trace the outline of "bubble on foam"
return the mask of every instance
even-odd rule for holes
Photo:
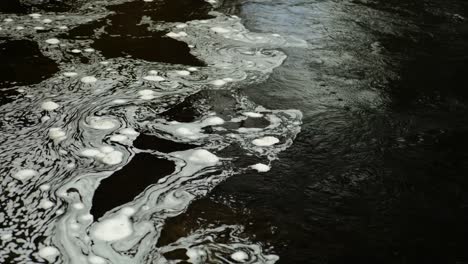
[[[109,153],[105,153],[105,154],[101,159],[100,157],[101,162],[102,162],[108,165],[116,165],[122,162],[123,158],[123,153],[119,151],[113,151]]]
[[[225,28],[219,27],[212,27],[211,30],[217,33],[226,34],[224,33],[229,33],[231,30]]]
[[[186,69],[189,71],[192,72],[198,71],[198,68],[194,67],[190,67]]]
[[[91,48],[87,48],[83,51],[90,53],[95,52],[95,49]]]
[[[52,246],[45,246],[40,249],[38,253],[39,256],[44,259],[51,263],[54,262],[59,255],[59,250],[56,248]]]
[[[209,165],[213,165],[219,162],[219,158],[215,155],[207,150],[203,149],[197,149],[192,152],[188,159],[191,162],[197,164]]]
[[[77,49],[72,49],[71,52],[76,54],[81,53],[81,50]]]
[[[89,119],[89,126],[92,128],[99,130],[108,130],[117,127],[117,121],[114,120],[109,118],[101,117],[92,117],[90,118]]]
[[[187,76],[191,74],[190,71],[183,70],[180,70],[176,71],[177,74],[183,76]]]
[[[133,233],[133,229],[132,224],[128,216],[124,214],[118,214],[114,216],[103,220],[94,224],[91,229],[91,235],[94,239],[98,239],[98,240],[110,242],[120,240],[125,238],[129,236]]]
[[[117,104],[122,104],[127,103],[127,100],[123,99],[116,99],[112,101],[112,103]]]
[[[11,18],[5,18],[3,21],[7,23],[8,23],[15,21]]]
[[[275,137],[270,136],[266,136],[266,137],[256,139],[251,142],[254,144],[254,145],[263,147],[268,146],[272,146],[278,143],[279,143],[279,139]]]
[[[242,262],[241,263],[245,262],[249,259],[249,255],[243,251],[237,251],[230,255],[231,259],[232,259],[238,262]]]
[[[206,119],[202,122],[205,125],[213,126],[220,125],[224,124],[224,120],[222,118],[218,117],[210,117]]]
[[[150,100],[156,98],[155,93],[155,91],[147,89],[143,89],[145,90],[141,90],[137,93],[140,95],[140,99],[146,100]]]
[[[95,83],[97,80],[97,78],[93,76],[86,76],[81,78],[81,82],[88,84],[91,83]]]
[[[39,185],[39,189],[42,191],[46,191],[50,190],[50,185],[48,184],[44,184],[40,186]]]
[[[100,154],[100,151],[96,149],[85,149],[80,152],[81,157],[82,156],[87,157],[95,157]]]
[[[124,135],[114,135],[110,137],[110,141],[117,142],[123,142],[129,139],[128,138],[128,137]]]
[[[270,166],[266,165],[267,164],[258,163],[253,165],[252,164],[251,168],[257,170],[259,172],[267,172],[271,169]]]
[[[0,239],[3,240],[3,241],[12,239],[13,235],[11,233],[8,233],[0,235]]]
[[[88,261],[92,264],[104,264],[108,262],[103,258],[99,256],[93,255],[89,256],[88,257]],[[147,1],[149,0],[145,0]]]
[[[61,42],[56,38],[50,38],[52,39],[47,39],[45,42],[49,44],[54,45],[58,44]],[[42,26],[40,29],[43,29]],[[35,29],[39,29],[40,28],[37,28]]]
[[[51,19],[43,19],[42,22],[46,24],[53,22]]]
[[[23,169],[16,172],[17,173],[12,174],[12,177],[21,181],[25,181],[30,179],[35,176],[39,174],[36,170],[30,169]]]
[[[69,29],[68,28],[67,26],[59,26],[58,29],[65,30]]]
[[[166,79],[160,76],[152,75],[147,75],[149,76],[144,76],[143,79],[149,81],[158,82],[163,81]]]
[[[63,75],[67,77],[73,77],[78,75],[78,73],[74,72],[64,72]]]
[[[52,127],[51,129],[50,127],[48,134],[49,138],[50,138],[56,142],[56,143],[62,141],[66,139],[66,133],[63,129],[56,127]]]
[[[213,85],[218,86],[222,86],[226,84],[226,81],[222,80],[215,80],[211,82]]]
[[[242,114],[248,117],[256,118],[260,118],[263,117],[263,114],[259,113],[251,112],[246,112]]]
[[[35,19],[37,19],[41,17],[42,15],[38,13],[31,13],[33,14],[29,14],[29,16]]]
[[[186,251],[187,258],[188,256],[189,258],[188,262],[193,263],[201,263],[206,256],[205,250],[204,252],[203,250],[196,248],[191,248]]]
[[[26,28],[22,26],[18,26],[17,25],[16,30],[22,30]]]
[[[37,30],[44,30],[45,28],[41,26],[35,26],[34,29]],[[47,43],[52,44],[58,44],[59,42],[59,41],[55,43],[52,42],[56,42],[55,41],[49,40],[49,42],[46,41]],[[50,43],[51,41],[52,43]]]
[[[172,38],[177,38],[189,36],[188,35],[186,32],[182,31],[180,32],[170,32],[165,35]]]
[[[42,109],[48,111],[52,111],[60,107],[59,106],[57,103],[56,103],[52,101],[46,101],[42,103],[41,106]]]
[[[39,207],[46,210],[52,208],[55,204],[53,202],[46,198],[43,199],[42,198],[39,204]]]
[[[86,206],[82,203],[76,203],[72,204],[72,207],[77,210],[83,210],[85,207]]]
[[[120,134],[130,136],[137,136],[140,134],[132,128],[124,128],[119,131]]]

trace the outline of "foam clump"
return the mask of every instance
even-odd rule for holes
[[[211,30],[217,33],[226,34],[224,33],[229,33],[230,31],[230,30],[225,28],[219,27],[212,27]]]
[[[187,35],[187,33],[183,31],[177,33],[173,32],[170,32],[165,35],[172,38],[186,37]]]
[[[133,233],[132,223],[129,218],[129,214],[121,213],[111,218],[109,218],[95,224],[91,231],[91,236],[96,239],[109,242],[114,241],[120,240],[129,236]]]
[[[249,255],[243,251],[237,251],[230,255],[231,259],[232,259],[238,262],[244,262],[248,260],[249,259]]]
[[[189,258],[188,262],[193,263],[200,263],[201,260],[206,256],[206,252],[200,249],[194,248],[189,248],[186,253],[186,254]]]
[[[60,107],[59,106],[57,103],[56,103],[52,101],[46,101],[42,103],[41,106],[42,109],[48,111],[52,111]]]
[[[99,130],[107,130],[115,128],[117,126],[116,121],[113,120],[108,118],[96,117],[91,117],[89,121],[89,126],[92,128]]]
[[[110,141],[117,142],[123,142],[129,139],[128,138],[128,137],[124,135],[122,135],[116,134],[118,135],[113,135],[110,137]]]
[[[101,257],[94,255],[88,257],[88,261],[92,264],[103,264],[107,263],[105,259]]]
[[[65,72],[62,74],[66,77],[73,77],[78,75],[78,73],[74,72]]]
[[[144,76],[143,79],[148,81],[152,81],[156,82],[163,81],[166,79],[160,76],[154,75],[147,75],[149,76]]]
[[[48,134],[49,138],[50,138],[56,142],[59,142],[64,140],[65,138],[66,140],[66,132],[60,128],[55,127],[51,127],[53,128],[50,128]]]
[[[143,90],[141,90],[137,93],[140,95],[140,99],[145,100],[150,100],[155,98],[156,96],[155,97],[155,92],[153,90],[145,89]]]
[[[275,137],[270,136],[266,136],[268,137],[265,137],[253,140],[252,142],[254,145],[263,147],[266,146],[271,146],[276,144],[279,143],[279,139]]]
[[[206,165],[213,165],[219,162],[219,158],[215,155],[208,151],[204,149],[198,149],[194,151],[191,154],[188,159],[189,161],[197,164]]]
[[[90,158],[94,158],[108,165],[115,165],[121,163],[123,159],[123,153],[119,151],[115,150],[111,147],[109,146],[105,146],[98,149],[85,149],[80,152],[80,155],[86,157]]]
[[[137,136],[140,134],[132,128],[125,128],[123,129],[122,129],[118,132],[121,134],[129,136]]]
[[[54,203],[48,199],[45,198],[41,200],[39,204],[39,207],[46,210],[52,208],[54,205]]]
[[[271,169],[270,166],[266,165],[267,164],[258,163],[253,165],[252,164],[251,168],[257,170],[259,172],[267,172]]]
[[[251,112],[246,112],[244,113],[243,114],[243,115],[248,117],[257,118],[263,117],[263,114],[259,113]]]
[[[50,38],[52,39],[47,39],[45,42],[49,44],[54,45],[59,44],[60,42],[59,40],[55,38]],[[36,29],[38,29],[37,27]]]
[[[187,76],[191,74],[190,71],[182,70],[178,70],[180,71],[176,71],[177,74],[183,76]]]
[[[86,76],[81,78],[81,82],[86,83],[95,83],[97,80],[97,78],[93,76]]]
[[[29,180],[31,178],[39,174],[36,170],[30,169],[22,169],[24,170],[20,170],[13,174],[12,173],[12,177],[21,181]]]
[[[208,118],[203,121],[203,125],[208,126],[213,126],[220,125],[224,124],[224,120],[222,118],[218,117],[210,117]]]
[[[51,263],[52,262],[54,262],[56,258],[59,254],[59,252],[57,248],[51,246],[47,246],[42,248],[41,248],[38,253],[40,257],[46,260]]]
[[[226,84],[226,81],[222,80],[215,80],[210,83],[216,86],[222,86]]]

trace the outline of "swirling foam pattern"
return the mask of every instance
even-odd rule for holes
[[[302,114],[296,110],[269,110],[257,105],[241,94],[238,88],[265,80],[275,67],[279,66],[286,56],[275,48],[287,45],[298,45],[297,40],[290,42],[279,35],[250,33],[242,25],[239,18],[212,12],[213,19],[190,21],[186,23],[164,23],[148,22],[152,28],[168,31],[167,36],[189,44],[192,54],[206,63],[207,67],[192,67],[125,58],[104,58],[99,51],[91,48],[92,39],[73,40],[60,38],[61,34],[69,28],[105,17],[105,2],[99,2],[91,9],[85,5],[80,12],[64,15],[42,14],[47,31],[36,35],[38,16],[8,16],[14,20],[2,26],[2,35],[15,38],[30,37],[38,42],[42,53],[56,61],[60,69],[54,76],[38,84],[16,88],[19,93],[13,101],[1,106],[0,145],[1,178],[0,213],[0,263],[125,263],[178,263],[163,257],[164,253],[177,249],[185,249],[189,263],[274,263],[279,257],[263,251],[261,246],[239,236],[243,226],[221,226],[195,231],[171,244],[160,247],[156,245],[166,219],[184,213],[191,201],[206,194],[220,182],[233,175],[252,168],[253,163],[240,162],[244,157],[254,158],[263,172],[271,165],[281,151],[291,145],[300,128]],[[136,156],[146,153],[174,163],[174,171],[148,186],[131,201],[111,209],[97,220],[89,213],[93,205],[93,195],[103,180],[110,179]],[[133,146],[133,141],[143,134],[192,146],[191,149],[165,152],[157,148],[141,150]],[[178,120],[167,113],[176,111],[183,101],[189,102],[196,111],[191,120]],[[267,121],[267,126],[246,127],[242,125],[247,119]],[[228,241],[216,242],[221,234],[228,234]],[[203,92],[201,98],[190,100]],[[88,63],[82,63],[84,57]]]

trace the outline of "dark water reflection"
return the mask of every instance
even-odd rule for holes
[[[258,239],[274,246],[279,253],[281,263],[466,263],[468,259],[465,249],[467,242],[467,202],[468,148],[467,94],[466,86],[468,43],[468,25],[463,17],[467,15],[467,4],[461,1],[353,1],[225,1],[223,11],[240,15],[251,30],[303,37],[310,43],[308,48],[285,48],[289,58],[264,85],[246,88],[245,92],[255,101],[272,108],[298,108],[305,113],[304,127],[293,146],[284,152],[268,174],[249,173],[230,179],[216,188],[211,197],[192,205],[211,204],[191,215],[190,219],[220,213],[219,204],[230,204],[229,217],[218,216],[217,221],[230,223],[233,217],[247,226],[251,223],[258,226],[250,230]],[[174,223],[185,217],[181,215]]]

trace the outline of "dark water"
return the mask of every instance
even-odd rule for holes
[[[242,86],[237,92],[270,109],[297,109],[303,112],[303,125],[292,145],[281,153],[268,173],[247,170],[222,182],[206,196],[194,200],[185,212],[167,219],[156,246],[164,247],[199,229],[225,224],[244,226],[243,236],[263,246],[265,251],[279,256],[279,263],[467,263],[468,223],[468,89],[468,2],[452,0],[444,1],[430,0],[400,1],[226,0],[216,9],[224,13],[240,16],[245,26],[253,32],[274,33],[305,41],[307,45],[280,47],[288,58],[263,82]],[[202,1],[175,1],[132,2],[106,7],[112,13],[63,33],[62,37],[75,41],[96,38],[91,44],[105,59],[122,58],[183,65],[206,66],[189,48],[185,42],[166,37],[167,29],[148,30],[151,25],[140,21],[144,15],[161,22],[181,22],[209,18],[210,5]],[[148,187],[175,170],[174,161],[148,152],[167,153],[197,148],[196,143],[171,141],[161,130],[155,135],[142,129],[132,145],[140,151],[121,169],[102,181],[94,194],[91,213],[97,219],[116,207],[131,201]],[[20,94],[10,87],[38,83],[58,72],[56,63],[41,54],[34,41],[11,38],[0,39],[0,64],[1,105],[12,101]],[[226,120],[240,107],[229,91],[201,91],[157,115],[171,121],[192,122],[202,117],[208,108]],[[42,5],[7,0],[8,6],[0,2],[0,11],[7,13],[28,13],[39,10],[62,12],[79,8],[81,1],[44,1]],[[233,163],[240,168],[259,161],[257,156],[243,156],[239,146],[234,144],[219,154],[240,156]],[[226,123],[225,129],[268,127],[269,122],[263,119],[249,118],[237,123]],[[177,249],[163,254],[167,260],[187,261],[186,250]],[[12,73],[19,68],[23,74],[31,68],[41,70],[19,76]],[[155,172],[149,177],[134,177],[149,171]],[[206,127],[204,133],[216,134],[211,127]]]

